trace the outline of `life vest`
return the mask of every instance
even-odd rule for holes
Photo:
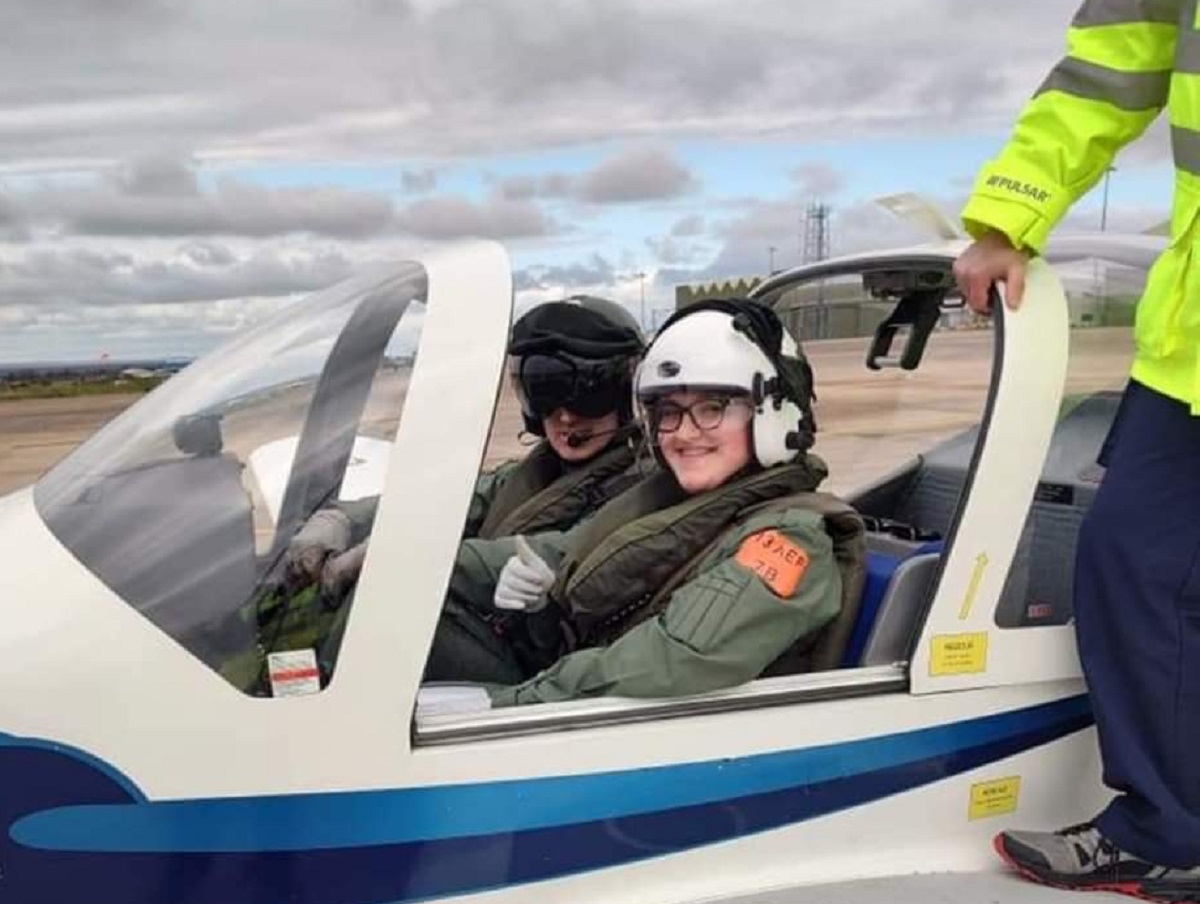
[[[633,427],[617,435],[612,444],[587,462],[569,465],[563,462],[545,441],[538,444],[505,478],[491,503],[477,536],[485,539],[569,528],[640,479],[633,467],[640,433]]]
[[[562,611],[566,651],[587,647],[608,645],[633,627],[662,613],[676,588],[694,577],[701,564],[735,526],[763,511],[805,508],[822,514],[842,577],[843,603],[839,616],[816,637],[802,640],[803,650],[784,653],[791,664],[788,670],[835,667],[852,628],[865,572],[865,552],[862,521],[853,509],[830,495],[813,492],[828,473],[822,460],[811,455],[798,462],[755,472],[708,492],[688,498],[669,474],[661,473],[611,503],[588,524],[564,562],[550,596]],[[830,647],[829,655],[813,656],[813,649]]]

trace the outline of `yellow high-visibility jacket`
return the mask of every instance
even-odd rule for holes
[[[1193,414],[1200,415],[1200,259],[1193,261],[1200,238],[1196,222],[1200,209],[1200,11],[1197,0],[1085,0],[1068,31],[1068,54],[1051,72],[1022,113],[1007,146],[982,168],[962,217],[967,230],[977,238],[990,228],[1004,233],[1017,246],[1038,252],[1068,208],[1103,176],[1118,150],[1139,136],[1167,105],[1176,173],[1169,245],[1151,269],[1136,315],[1134,378],[1155,390],[1189,404]]]

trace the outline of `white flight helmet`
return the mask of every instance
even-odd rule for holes
[[[759,465],[766,467],[789,462],[812,444],[813,429],[810,399],[798,399],[794,381],[780,374],[779,357],[801,360],[795,340],[779,325],[775,314],[759,304],[758,317],[771,317],[780,334],[778,356],[769,355],[754,330],[732,304],[714,309],[701,303],[694,312],[686,309],[663,327],[650,346],[635,375],[634,389],[649,438],[653,441],[645,405],[655,398],[676,390],[732,391],[749,394],[756,410],[751,423],[752,451]]]

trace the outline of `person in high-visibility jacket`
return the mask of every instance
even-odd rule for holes
[[[1080,653],[1094,706],[1106,783],[1118,793],[1105,810],[1087,823],[1054,832],[1003,832],[995,840],[1002,858],[1032,879],[1070,888],[1106,888],[1156,900],[1200,901],[1200,355],[1200,23],[1198,0],[1086,0],[1068,30],[1068,50],[1020,115],[1007,146],[983,167],[961,217],[975,241],[955,262],[957,281],[971,307],[986,312],[989,286],[1003,280],[1008,307],[1020,306],[1027,258],[1038,253],[1067,209],[1106,173],[1115,155],[1168,107],[1176,172],[1170,243],[1150,272],[1135,322],[1136,357],[1116,420],[1100,457],[1107,474],[1079,533],[1074,602]]]

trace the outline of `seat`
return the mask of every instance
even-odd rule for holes
[[[867,568],[858,614],[841,663],[842,668],[889,664],[905,658],[913,630],[926,601],[944,545],[943,539],[923,542],[899,538],[885,533],[868,533],[866,537],[867,553]]]
[[[868,636],[858,664],[862,666],[888,665],[907,659],[913,638],[925,609],[941,559],[941,549],[937,551],[915,554],[898,565],[886,590],[873,626]]]

